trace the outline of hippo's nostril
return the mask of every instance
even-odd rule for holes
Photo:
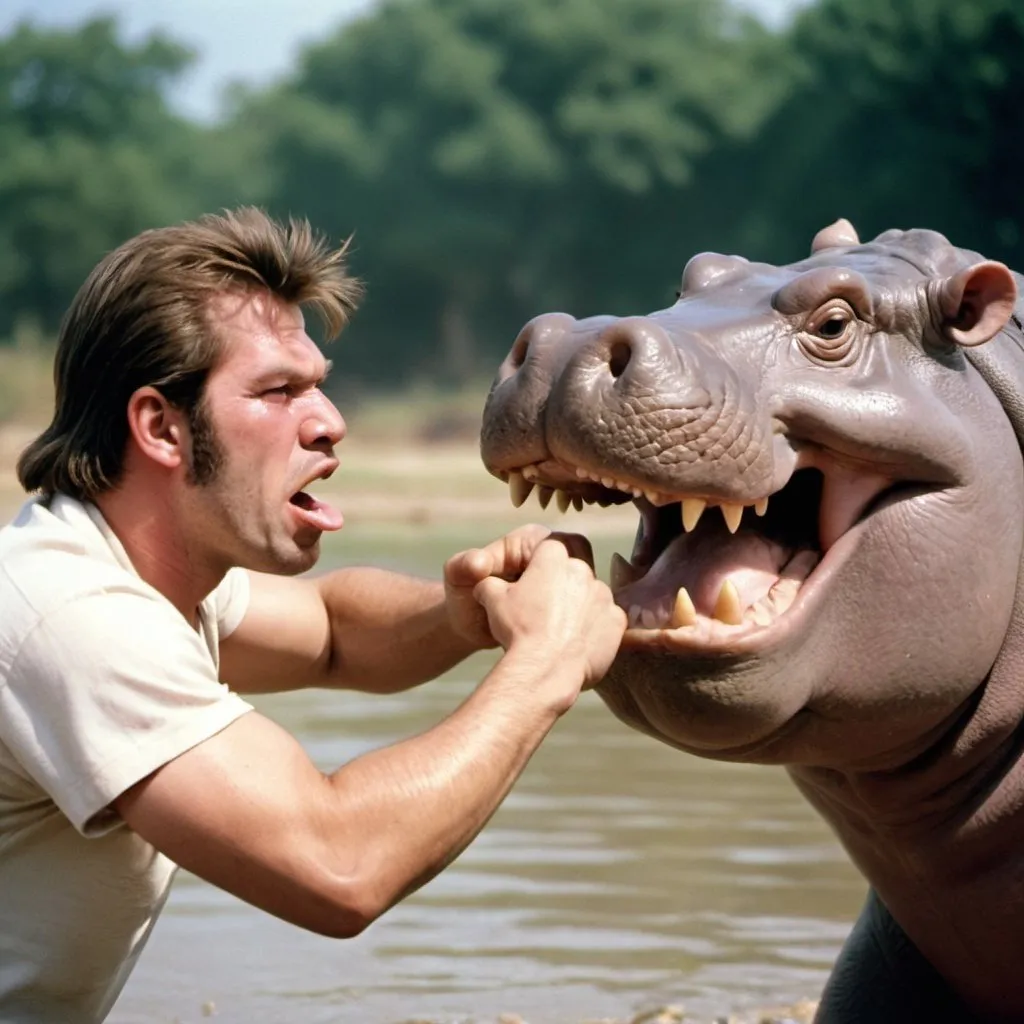
[[[632,347],[627,343],[621,340],[615,342],[611,347],[609,354],[609,365],[610,371],[613,377],[618,378],[624,373],[632,357]]]
[[[509,355],[509,362],[513,370],[517,370],[522,367],[526,360],[529,349],[529,342],[526,337],[520,336],[514,344]]]

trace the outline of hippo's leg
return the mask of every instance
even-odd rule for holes
[[[872,889],[861,913],[841,952],[823,993],[815,1024],[905,1024],[912,1022],[969,1024],[974,1019],[947,984],[910,940]]]

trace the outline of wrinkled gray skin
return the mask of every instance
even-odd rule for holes
[[[641,522],[631,563],[612,564],[613,590],[635,624],[599,693],[615,714],[632,726],[684,751],[724,760],[785,765],[805,797],[826,818],[871,886],[871,895],[825,991],[819,1021],[1024,1020],[1024,602],[1021,598],[1024,479],[1022,464],[1024,357],[1018,275],[929,231],[889,231],[862,245],[848,221],[819,231],[808,259],[782,268],[704,253],[687,264],[678,303],[647,316],[574,319],[561,313],[538,316],[524,328],[499,372],[485,408],[481,444],[487,468],[509,482],[517,505],[534,484],[542,501],[635,502]],[[746,505],[734,534],[719,506]],[[691,519],[701,505],[708,505],[691,533],[681,528],[683,498]],[[750,507],[768,497],[765,515]]]

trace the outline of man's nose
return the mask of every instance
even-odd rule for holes
[[[300,442],[306,449],[331,448],[342,440],[346,433],[346,424],[337,407],[325,396],[321,396],[319,403],[303,421],[300,427]]]

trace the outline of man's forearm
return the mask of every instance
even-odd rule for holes
[[[359,567],[337,570],[316,580],[330,619],[330,652],[320,685],[387,693],[403,690],[433,678],[460,662],[477,648],[452,630],[446,609],[443,584],[374,568]]]
[[[321,840],[335,857],[344,850],[338,877],[347,877],[366,924],[444,869],[468,846],[496,810],[551,727],[571,701],[564,700],[559,708],[553,693],[575,693],[579,684],[574,668],[553,662],[543,666],[506,656],[452,715],[424,734],[360,757],[341,768],[329,780],[337,798],[336,810],[322,821]],[[357,847],[349,837],[355,834],[362,838]],[[337,822],[344,823],[339,836]]]

